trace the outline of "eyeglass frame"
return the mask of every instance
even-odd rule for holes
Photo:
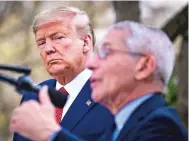
[[[125,54],[129,54],[135,56],[144,56],[144,54],[140,53],[133,52],[125,50],[118,49],[106,47],[100,47],[102,48],[97,48],[96,52],[97,54],[100,58],[101,59],[105,59],[108,55],[110,52],[111,51],[117,52]]]

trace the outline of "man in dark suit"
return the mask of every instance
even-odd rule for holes
[[[66,129],[79,136],[85,139],[90,141],[98,139],[104,132],[105,128],[109,126],[112,121],[112,115],[107,109],[96,103],[91,99],[91,91],[89,78],[90,78],[92,72],[85,67],[86,61],[90,58],[93,53],[93,46],[95,42],[93,30],[91,26],[90,20],[87,14],[83,11],[77,8],[71,7],[61,7],[46,10],[38,14],[35,18],[33,25],[33,30],[38,48],[45,67],[48,72],[54,79],[48,80],[41,83],[40,85],[46,85],[50,87],[53,87],[69,95],[68,100],[66,104],[63,109],[56,108],[55,112],[56,118],[56,122]],[[32,93],[25,93],[20,103],[23,103],[29,100],[38,100],[37,96]],[[30,140],[17,133],[15,133],[13,139],[15,141],[23,141]],[[35,113],[37,118],[40,113]]]
[[[92,95],[93,100],[106,106],[115,116],[115,125],[107,133],[102,140],[123,141],[187,141],[188,138],[187,131],[178,116],[175,109],[167,106],[163,98],[162,93],[172,73],[174,62],[174,56],[173,47],[171,42],[167,35],[158,29],[148,27],[141,24],[129,21],[125,21],[113,25],[109,28],[108,32],[99,48],[97,57],[87,63],[87,67],[94,71],[91,77]]]
[[[97,56],[87,62],[87,67],[94,71],[91,77],[92,99],[96,102],[98,102],[105,106],[115,115],[114,119],[115,123],[102,137],[99,141],[170,141],[187,141],[188,137],[187,132],[174,108],[167,107],[162,95],[163,90],[168,82],[172,72],[174,64],[174,54],[172,44],[167,35],[158,29],[148,27],[141,24],[129,21],[125,21],[112,25],[109,29],[100,46],[97,51]],[[19,132],[31,138],[39,140],[42,138],[47,140],[53,134],[54,136],[53,141],[59,141],[63,140],[68,141],[79,141],[83,140],[79,138],[63,128],[59,127],[54,124],[50,129],[54,130],[47,133],[43,136],[39,135],[34,135],[35,132],[42,133],[41,128],[46,126],[39,125],[37,129],[32,124],[28,124],[24,117],[25,116],[29,117],[30,114],[24,112],[21,108],[28,107],[35,109],[32,103],[26,103],[26,106],[21,107],[14,115],[11,121],[11,129]],[[37,106],[44,115],[46,115],[42,107],[53,107],[46,93],[44,87],[39,94],[42,105],[37,104]],[[22,120],[26,124],[23,129],[19,129],[19,124],[16,124],[17,120]],[[53,123],[54,119],[50,119],[47,123]],[[34,123],[38,123],[38,121],[30,120]]]

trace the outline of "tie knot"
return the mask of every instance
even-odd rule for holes
[[[61,92],[65,94],[65,95],[69,95],[69,94],[64,87],[62,87],[58,90]]]

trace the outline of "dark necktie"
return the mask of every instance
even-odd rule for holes
[[[60,124],[63,111],[63,108],[57,108],[56,106],[55,113],[56,121],[59,125]],[[69,95],[69,93],[63,88],[65,87],[62,87],[58,90],[64,94]]]
[[[114,121],[111,125],[111,126],[108,131],[106,135],[107,135],[106,138],[107,141],[112,141],[113,134],[116,128],[116,125]]]

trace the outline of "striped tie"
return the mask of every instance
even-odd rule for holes
[[[60,124],[63,111],[63,108],[60,108],[56,107],[55,112],[56,121],[59,125]],[[58,90],[61,92],[68,95],[70,94],[63,88],[65,87],[62,87]]]

